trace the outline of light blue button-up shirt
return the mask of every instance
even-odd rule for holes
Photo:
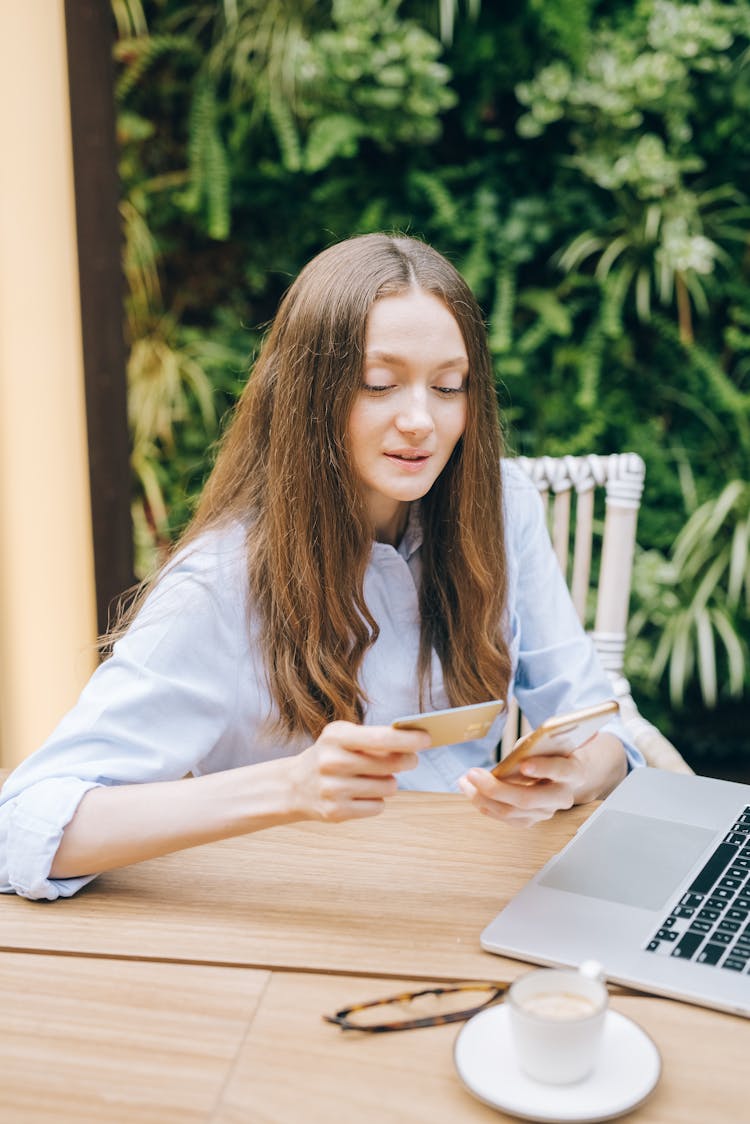
[[[35,898],[70,896],[91,878],[49,879],[49,870],[64,829],[86,791],[94,786],[178,779],[189,772],[199,775],[295,754],[309,744],[309,738],[271,736],[265,728],[272,704],[257,638],[259,624],[248,609],[244,531],[239,525],[206,534],[174,561],[109,659],[95,671],[79,700],[40,749],[11,773],[0,794],[0,890]],[[510,691],[531,723],[612,697],[611,687],[598,662],[593,645],[581,627],[549,541],[542,504],[535,489],[518,467],[504,464],[506,546],[509,572],[508,617],[513,673]],[[375,541],[365,578],[365,599],[380,628],[379,637],[364,656],[361,681],[367,700],[365,723],[384,724],[420,710],[417,675],[421,530],[415,505],[399,548]],[[456,792],[458,779],[473,765],[491,766],[506,718],[501,714],[483,740],[422,752],[416,770],[398,775],[401,788]],[[449,706],[439,661],[434,656],[429,710]],[[631,766],[644,763],[615,718],[605,727],[623,740]]]

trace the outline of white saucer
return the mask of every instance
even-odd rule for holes
[[[592,1122],[610,1119],[630,1111],[643,1101],[655,1087],[661,1072],[661,1057],[655,1044],[643,1030],[628,1018],[611,1010],[607,1013],[600,1059],[589,1078],[571,1085],[547,1085],[532,1080],[520,1070],[510,1036],[509,1013],[504,1004],[485,1010],[468,1021],[457,1036],[454,1049],[454,1060],[459,1076],[469,1091],[487,1104],[523,1119],[541,1122]]]

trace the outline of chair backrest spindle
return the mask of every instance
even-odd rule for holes
[[[585,623],[591,575],[594,511],[594,489],[590,488],[584,491],[577,491],[576,503],[573,566],[570,586],[573,602],[581,622]]]

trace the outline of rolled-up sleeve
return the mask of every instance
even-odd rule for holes
[[[116,643],[112,656],[96,670],[75,706],[63,719],[44,745],[9,776],[0,794],[0,891],[47,899],[69,896],[92,878],[50,879],[49,872],[64,830],[85,794],[96,786],[174,780],[190,772],[216,745],[233,717],[237,699],[238,647],[242,633],[242,595],[236,583],[207,565],[205,549],[179,560],[155,588],[128,632]]]
[[[549,717],[593,705],[613,696],[612,687],[601,665],[591,638],[581,626],[549,537],[542,500],[534,486],[516,466],[508,465],[504,474],[509,566],[511,625],[514,650],[517,654],[514,690],[520,708],[533,727]],[[643,757],[627,736],[620,720],[614,717],[603,729],[616,735],[624,744],[630,767],[644,764]]]
[[[51,779],[37,783],[22,796],[8,801],[0,811],[0,851],[6,855],[5,863],[0,863],[0,890],[16,893],[27,898],[53,900],[59,897],[69,897],[95,876],[52,880],[48,875],[65,827],[70,822],[84,794],[96,785],[92,782],[68,777]]]

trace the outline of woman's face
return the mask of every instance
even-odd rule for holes
[[[451,312],[438,298],[414,288],[405,293],[381,298],[371,308],[367,323],[365,359],[362,382],[349,418],[347,434],[349,450],[378,539],[396,544],[403,531],[409,503],[426,495],[443,469],[466,426],[468,358],[460,327]]]

